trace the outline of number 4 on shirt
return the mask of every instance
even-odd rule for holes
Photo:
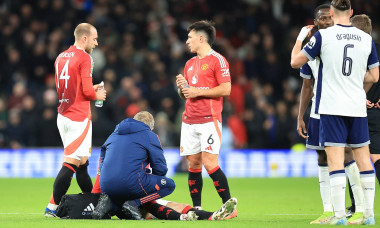
[[[69,77],[68,72],[69,60],[67,60],[60,74],[59,73],[59,71],[58,67],[59,61],[57,61],[56,68],[57,75],[57,79],[62,79],[65,80],[65,89],[67,89],[67,85],[69,78],[70,80],[70,75]],[[57,85],[59,89],[59,80],[57,80],[58,81]],[[58,73],[60,75],[59,78],[58,77]]]

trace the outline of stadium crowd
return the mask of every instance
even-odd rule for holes
[[[297,142],[303,142],[296,132],[299,93],[302,83],[298,70],[293,70],[289,65],[291,48],[301,26],[313,23],[313,9],[326,1],[298,0],[243,0],[229,1],[207,0],[73,0],[69,1],[59,0],[13,0],[0,2],[0,110],[0,147],[18,148],[27,147],[62,147],[56,123],[58,100],[55,87],[54,61],[58,54],[72,45],[74,26],[81,22],[89,22],[97,28],[99,35],[99,46],[92,53],[95,64],[93,78],[94,84],[104,81],[108,96],[102,108],[96,108],[92,104],[93,132],[93,146],[100,146],[113,129],[114,125],[126,117],[132,117],[141,110],[147,110],[156,115],[155,132],[159,135],[163,147],[178,147],[181,118],[185,103],[178,96],[174,77],[183,71],[185,61],[191,57],[185,45],[187,37],[187,26],[196,20],[209,19],[214,21],[217,29],[217,38],[213,48],[229,60],[232,83],[232,94],[224,100],[222,148],[289,148]],[[352,1],[354,14],[366,13],[373,21],[373,37],[376,43],[380,41],[380,16],[376,10],[380,8],[380,1],[376,0]]]

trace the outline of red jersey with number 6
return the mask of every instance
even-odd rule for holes
[[[223,83],[232,81],[230,80],[229,64],[223,56],[212,49],[208,55],[201,59],[196,56],[187,61],[184,70],[184,76],[190,86],[200,89],[211,89]],[[188,124],[196,124],[210,122],[217,120],[221,121],[221,114],[223,107],[223,97],[210,98],[206,97],[198,97],[192,98],[186,100],[185,110],[183,114],[182,121]]]
[[[94,63],[91,56],[83,50],[78,48],[75,46],[71,46],[71,47],[57,56],[55,63],[55,75],[56,87],[59,99],[58,113],[74,121],[84,121],[86,118],[91,116],[90,109],[90,100],[95,100],[96,96],[94,91],[88,95],[83,92],[83,87],[92,87],[92,73]],[[83,85],[84,82],[91,85]],[[86,78],[91,80],[81,80]]]

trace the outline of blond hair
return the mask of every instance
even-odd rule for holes
[[[76,41],[80,40],[83,36],[89,36],[91,33],[91,29],[97,30],[96,29],[93,25],[92,25],[88,23],[81,23],[75,28],[74,32],[74,36]]]
[[[152,129],[154,128],[154,124],[155,122],[153,116],[149,112],[145,111],[140,111],[142,112],[138,112],[133,118],[134,119],[142,122],[146,124]]]
[[[372,30],[372,25],[371,20],[366,14],[362,14],[360,15],[356,15],[353,17],[352,17],[350,21],[351,21],[352,25],[361,30],[369,34],[371,34]]]

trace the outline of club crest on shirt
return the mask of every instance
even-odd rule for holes
[[[204,71],[208,69],[208,64],[206,63],[201,66],[201,70]]]
[[[316,40],[314,36],[313,36],[307,44],[308,47],[312,49],[314,46],[316,42]]]
[[[196,84],[198,81],[198,75],[195,74],[192,78],[192,84]]]
[[[166,180],[165,179],[161,179],[161,185],[166,185]]]

